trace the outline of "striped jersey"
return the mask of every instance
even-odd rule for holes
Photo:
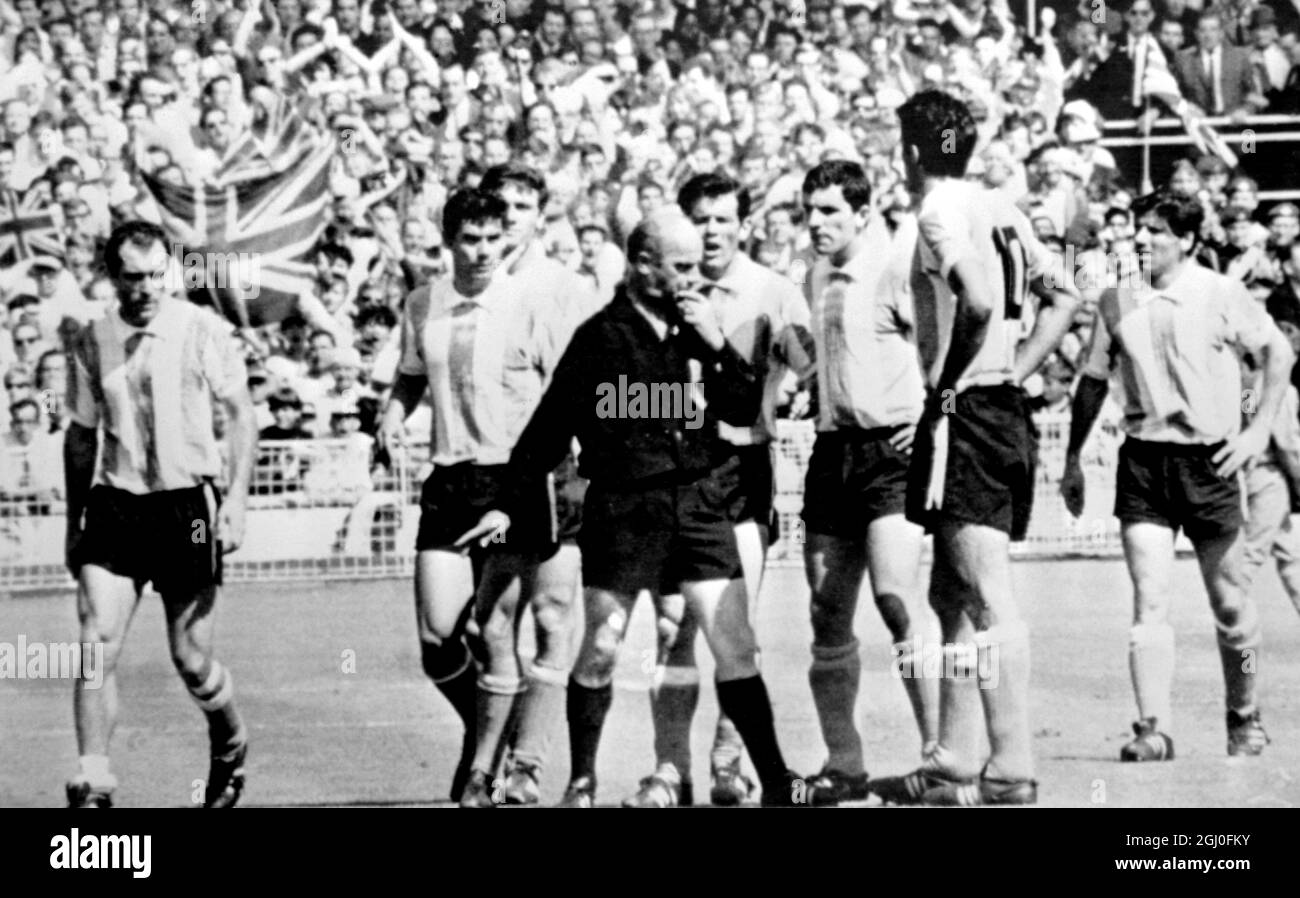
[[[1002,193],[968,181],[944,180],[923,198],[919,216],[920,236],[912,270],[918,348],[929,386],[937,386],[950,348],[957,298],[948,279],[955,265],[964,260],[971,261],[993,291],[993,312],[984,342],[958,383],[959,391],[970,385],[993,385],[1011,382],[1018,344],[1031,332],[1037,310],[1028,284],[1054,264],[1051,253],[1034,236],[1028,218]]]
[[[924,389],[913,338],[915,328],[912,298],[908,283],[909,265],[916,241],[915,226],[902,228],[893,236],[881,216],[873,216],[867,225],[864,248],[838,268],[827,257],[818,258],[807,275],[805,288],[812,310],[818,384],[818,432],[849,428],[874,429],[916,422],[924,405]]]
[[[154,319],[142,329],[125,322],[116,307],[83,328],[73,342],[68,389],[68,405],[71,419],[86,428],[101,428],[100,453],[94,482],[138,494],[195,487],[208,479],[222,480],[223,460],[213,421],[218,404],[247,391],[246,368],[231,325],[211,311],[179,298],[164,298]]]
[[[575,316],[558,311],[553,303],[538,300],[527,283],[499,269],[488,288],[474,297],[463,296],[455,289],[453,277],[446,277],[419,288],[409,295],[402,317],[399,373],[427,377],[429,403],[432,409],[431,448],[433,464],[443,466],[469,461],[482,465],[506,464],[518,437],[532,415],[576,326]]]
[[[1278,331],[1262,304],[1253,299],[1242,283],[1190,262],[1167,288],[1109,288],[1102,293],[1084,373],[1099,379],[1111,378],[1123,410],[1122,429],[1128,435],[1141,440],[1187,444],[1215,444],[1240,432],[1244,400],[1240,359],[1244,353],[1257,354]]]

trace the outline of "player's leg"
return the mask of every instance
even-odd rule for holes
[[[808,677],[828,755],[823,771],[817,778],[823,788],[818,790],[821,794],[831,795],[833,782],[865,780],[862,742],[854,721],[854,716],[861,674],[859,644],[854,634],[854,618],[866,568],[865,548],[860,540],[818,532],[808,532],[805,547],[805,569],[811,592],[811,616],[813,633],[812,660]]]
[[[1295,526],[1288,509],[1288,513],[1276,535],[1272,549],[1281,581],[1294,607],[1300,613],[1300,529]]]
[[[562,806],[591,807],[596,789],[596,755],[605,719],[612,701],[612,681],[619,647],[624,637],[636,598],[636,592],[615,590],[588,585],[584,598],[584,636],[568,685],[566,705],[571,757],[570,782]]]
[[[194,701],[205,715],[208,728],[211,765],[205,791],[205,807],[230,807],[237,803],[244,786],[243,766],[247,750],[248,732],[234,704],[233,678],[229,671],[214,655],[215,609],[220,587],[209,585],[191,591],[183,589],[163,593],[169,647],[173,664]]]
[[[690,730],[700,693],[700,679],[695,648],[698,626],[693,609],[687,607],[684,598],[674,585],[666,588],[668,594],[655,593],[657,645],[657,662],[649,694],[653,727],[656,767],[654,772],[641,780],[637,791],[622,802],[625,807],[667,807],[693,804],[693,788],[691,770]]]
[[[99,671],[90,671],[83,663],[80,676],[74,685],[74,709],[79,759],[79,772],[69,781],[67,789],[70,806],[109,807],[117,782],[109,767],[109,747],[118,712],[118,696],[116,668],[131,620],[139,603],[140,592],[133,580],[94,564],[83,564],[79,573],[77,599],[81,648],[103,646]]]
[[[961,579],[951,557],[951,549],[938,533],[933,541],[933,557],[929,589],[929,603],[938,619],[943,644],[937,666],[926,657],[898,670],[902,677],[928,677],[938,674],[939,711],[936,743],[916,770],[904,775],[880,778],[871,782],[870,789],[888,804],[917,804],[928,790],[945,785],[970,783],[978,776],[980,736],[984,726],[982,706],[977,683],[978,660],[974,631],[966,609],[974,602],[970,585]]]
[[[868,527],[867,544],[867,567],[875,602],[893,641],[892,649],[895,671],[916,673],[923,659],[927,646],[937,648],[939,642],[938,621],[922,599],[919,580],[924,531],[921,527],[908,521],[903,514],[891,514],[873,520]],[[902,682],[912,708],[921,738],[923,756],[932,748],[938,734],[938,680],[934,677],[902,676]]]
[[[749,620],[749,604],[743,580],[738,578],[684,581],[682,591],[688,605],[694,609],[700,628],[715,658],[717,691],[721,708],[735,724],[748,749],[763,788],[764,804],[791,804],[796,797],[790,791],[792,779],[778,743],[769,695],[758,669],[757,641]]]
[[[744,743],[735,725],[725,714],[720,712],[710,757],[712,784],[710,794],[712,803],[725,806],[738,804],[748,799],[754,785],[741,771]],[[735,528],[736,544],[740,556],[743,578],[749,603],[749,616],[751,627],[756,627],[759,594],[761,590],[767,549],[769,544],[769,527],[765,520],[770,517],[770,504],[756,510],[762,519],[752,518],[738,523]],[[769,460],[765,487],[754,487],[770,493],[771,479]],[[762,452],[770,452],[765,445]],[[753,476],[761,477],[761,472]]]
[[[477,682],[477,707],[475,723],[475,749],[468,779],[460,800],[461,807],[491,807],[495,802],[497,763],[516,711],[523,685],[517,649],[520,616],[523,608],[521,596],[531,589],[536,563],[531,557],[509,552],[494,552],[485,557],[475,599],[475,618],[478,624],[483,648],[483,659]]]
[[[1138,710],[1138,721],[1134,724],[1135,738],[1121,750],[1121,760],[1133,761],[1166,760],[1173,758],[1173,744],[1167,733],[1172,727],[1171,698],[1175,653],[1174,633],[1168,622],[1172,570],[1175,557],[1175,531],[1170,527],[1152,521],[1133,521],[1122,524],[1121,537],[1126,561],[1134,590],[1134,612],[1129,647],[1130,673]]]
[[[535,804],[538,798],[537,786],[565,708],[566,690],[573,654],[573,632],[577,617],[575,606],[581,574],[581,558],[577,545],[562,544],[558,551],[536,569],[530,594],[537,651],[532,663],[525,672],[526,689],[521,700],[513,754],[514,767],[505,793],[506,803]]]
[[[1225,684],[1228,736],[1228,754],[1233,755],[1259,755],[1269,740],[1262,726],[1257,701],[1257,675],[1262,634],[1257,604],[1242,575],[1244,540],[1241,530],[1195,540],[1197,555],[1216,621],[1217,637]]]
[[[1289,489],[1283,476],[1274,466],[1253,466],[1246,475],[1246,484],[1249,512],[1244,525],[1244,542],[1240,574],[1247,589],[1254,583],[1264,563],[1273,553],[1280,531],[1289,522],[1290,506]]]
[[[465,727],[460,760],[453,778],[450,797],[459,802],[474,751],[477,710],[477,670],[465,638],[464,625],[475,592],[472,566],[469,558],[460,553],[439,549],[426,549],[416,554],[415,591],[417,626],[423,670],[453,707]]]

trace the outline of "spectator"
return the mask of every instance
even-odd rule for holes
[[[0,437],[0,454],[5,459],[0,471],[0,514],[49,514],[51,503],[62,499],[64,493],[61,443],[42,432],[40,406],[33,398],[23,398],[9,404],[10,429]]]

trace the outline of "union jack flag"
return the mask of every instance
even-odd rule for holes
[[[169,183],[144,173],[144,182],[159,205],[163,227],[181,251],[179,261],[187,288],[206,287],[216,307],[240,328],[280,321],[293,312],[299,295],[312,289],[315,269],[305,258],[326,226],[324,211],[329,199],[329,167],[335,149],[330,141],[318,141],[295,116],[276,128],[270,139],[245,133],[231,147],[212,181],[200,186]]]
[[[54,209],[38,191],[30,191],[21,196],[13,190],[0,190],[0,267],[11,266],[34,255],[47,255],[63,258],[64,250]]]

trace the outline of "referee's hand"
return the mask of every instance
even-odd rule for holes
[[[703,292],[688,289],[677,292],[675,296],[678,312],[684,322],[695,330],[701,338],[715,351],[722,349],[725,344],[725,337],[719,321],[718,313]]]
[[[472,548],[472,543],[477,542],[479,547],[486,547],[490,542],[497,541],[504,536],[511,523],[509,516],[500,510],[491,510],[486,512],[475,526],[463,534],[455,541],[454,546],[459,549]]]

